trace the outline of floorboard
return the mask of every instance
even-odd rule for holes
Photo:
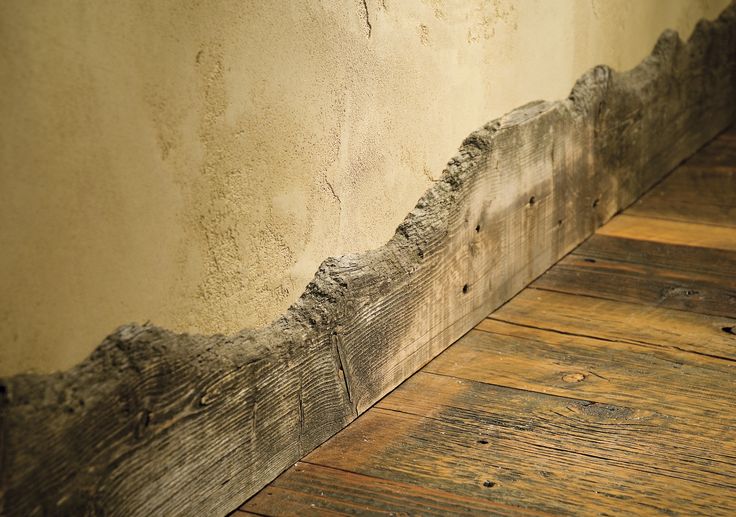
[[[245,503],[235,515],[568,515],[736,515],[736,324],[736,130],[730,129],[692,157],[629,209],[601,228],[595,235],[336,436],[310,454]]]
[[[736,280],[727,276],[714,273],[686,272],[642,264],[621,262],[599,258],[593,259],[583,255],[571,254],[561,261],[544,276],[531,285],[535,288],[620,301],[645,304],[706,314],[727,317],[736,313]]]
[[[628,215],[643,216],[695,223],[703,223],[736,227],[736,161],[735,148],[736,132],[726,132],[677,169],[658,185],[627,210]]]
[[[510,302],[492,314],[492,319],[569,334],[615,340],[638,345],[644,350],[662,348],[687,352],[704,360],[708,358],[736,362],[736,337],[726,330],[736,326],[736,318],[719,317],[632,303],[617,302],[595,297],[575,295],[535,289],[525,289]],[[481,322],[477,328],[482,329],[485,322]]]
[[[429,372],[552,395],[578,398],[642,409],[656,407],[670,415],[681,417],[698,415],[707,418],[716,418],[718,422],[736,425],[736,414],[724,414],[724,406],[736,405],[736,392],[733,385],[734,366],[715,361],[701,361],[699,357],[674,350],[656,349],[643,352],[639,345],[558,333],[486,319],[482,331],[473,330],[424,369]]]

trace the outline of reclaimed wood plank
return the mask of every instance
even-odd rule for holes
[[[642,409],[653,409],[669,415],[715,423],[720,426],[736,425],[736,415],[727,408],[736,406],[736,363],[704,361],[698,356],[669,349],[646,349],[628,343],[563,334],[486,319],[423,369],[424,371],[513,388],[559,396],[577,398]]]
[[[528,289],[523,291],[509,303],[489,316],[490,319],[572,334],[615,340],[653,349],[665,347],[701,356],[703,360],[720,361],[736,361],[736,335],[731,333],[736,326],[736,319],[699,314],[661,308],[543,290]]]
[[[693,246],[687,243],[679,244],[667,243],[631,238],[613,237],[596,233],[575,250],[575,254],[588,258],[609,260],[637,264],[645,264],[650,267],[690,273],[699,273],[707,275],[714,274],[730,277],[736,277],[736,262],[733,251]],[[635,221],[642,218],[630,218]]]
[[[736,318],[736,276],[721,275],[715,272],[674,270],[650,265],[641,260],[637,263],[612,260],[600,257],[594,258],[574,252],[561,260],[532,284],[533,288],[597,297],[623,302],[638,303],[711,315]],[[688,246],[670,247],[669,257],[678,261],[678,266],[682,267],[695,261],[689,255],[694,248]],[[636,259],[636,251],[642,241],[630,240],[628,250],[632,259]],[[736,251],[731,258],[736,265]]]
[[[418,373],[358,420],[305,459],[312,463],[375,477],[522,508],[557,514],[585,514],[615,512],[625,504],[628,514],[646,514],[673,508],[690,515],[729,515],[736,503],[734,430],[725,427],[693,428],[687,421],[653,411],[523,391],[427,373]],[[712,440],[717,436],[724,441],[722,448],[712,448]],[[312,491],[322,484],[312,479],[304,479]]]
[[[390,515],[434,515],[438,516],[476,513],[492,516],[521,515],[544,515],[539,512],[529,511],[477,497],[467,497],[434,488],[386,479],[323,466],[306,462],[299,462],[240,508],[268,515]]]
[[[438,182],[427,191],[387,244],[375,250],[326,260],[300,299],[271,325],[226,336],[192,336],[170,332],[152,325],[126,325],[107,338],[87,360],[68,371],[45,375],[24,374],[0,380],[0,513],[12,515],[71,514],[141,515],[207,515],[228,513],[275,476],[354,419],[590,235],[597,228],[736,119],[736,54],[736,8],[734,4],[715,21],[699,23],[686,44],[672,30],[663,33],[651,55],[635,68],[622,74],[600,65],[583,76],[565,101],[531,103],[494,121],[469,136]]]
[[[597,235],[661,243],[671,245],[688,246],[727,251],[736,251],[736,228],[732,228],[680,221],[674,221],[652,218],[630,216],[625,213],[616,217],[597,231]]]

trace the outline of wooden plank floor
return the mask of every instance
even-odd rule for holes
[[[236,515],[331,515],[338,514],[439,515],[462,514],[507,515],[610,515],[615,514],[736,515],[736,130],[730,129],[689,160],[623,214],[613,219],[580,247],[349,426],[245,503]]]

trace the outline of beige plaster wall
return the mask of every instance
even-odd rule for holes
[[[68,368],[85,357],[107,333],[123,322],[148,320],[179,331],[228,333],[269,322],[297,298],[325,257],[375,247],[386,241],[467,134],[489,120],[531,100],[564,98],[579,74],[599,62],[627,70],[649,53],[659,33],[670,26],[687,38],[699,17],[714,18],[730,0],[301,0],[201,1],[5,0],[0,9],[0,374]]]

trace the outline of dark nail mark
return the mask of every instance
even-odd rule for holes
[[[496,483],[488,480],[486,480],[483,484],[483,486],[489,488],[494,487]]]
[[[535,196],[531,196],[531,198],[529,200],[529,205],[531,206],[535,204],[536,200]]]
[[[462,291],[464,294],[468,292],[468,284],[465,284],[462,289]]]
[[[592,206],[594,207],[594,208],[598,206],[600,200],[596,198],[593,202]]]
[[[483,445],[490,443],[487,440],[483,439],[479,440],[478,441],[479,444],[485,444]]]
[[[596,260],[592,258],[584,258],[584,261],[590,263],[596,263]]]
[[[735,335],[736,335],[736,327],[732,326],[730,327],[722,327],[722,331],[728,334]]]
[[[475,228],[475,230],[478,234],[480,231],[480,225],[478,225]]]

